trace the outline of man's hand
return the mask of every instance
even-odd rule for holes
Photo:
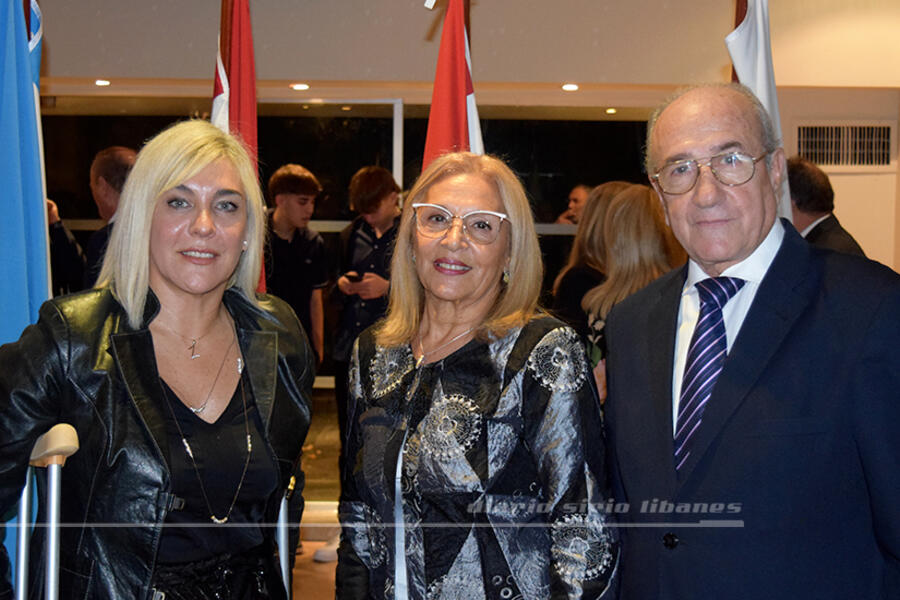
[[[387,294],[390,286],[389,281],[374,273],[366,272],[359,283],[355,284],[356,293],[363,299],[367,300],[379,298]]]
[[[359,294],[357,286],[361,279],[356,271],[349,271],[337,279],[337,286],[342,293],[348,296]]]
[[[564,224],[577,224],[576,219],[575,213],[571,209],[567,209],[557,217],[555,223]]]
[[[50,199],[46,199],[46,203],[48,214],[48,225],[52,225],[60,221],[58,210],[56,203]]]

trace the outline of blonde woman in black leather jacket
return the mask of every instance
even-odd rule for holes
[[[71,422],[78,432],[82,448],[68,460],[63,477],[60,590],[63,598],[286,598],[275,560],[274,524],[281,498],[290,490],[290,521],[299,522],[302,507],[299,456],[309,423],[309,397],[313,376],[313,358],[306,338],[292,310],[276,298],[255,293],[266,227],[255,167],[238,140],[203,121],[186,121],[164,131],[145,145],[126,184],[97,289],[45,302],[38,323],[27,328],[17,342],[0,347],[0,510],[15,504],[23,483],[29,452],[36,438],[58,421]],[[33,560],[33,574],[43,566]]]

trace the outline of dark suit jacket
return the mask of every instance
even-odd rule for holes
[[[825,219],[817,225],[806,235],[805,239],[811,244],[821,247],[831,249],[836,251],[865,257],[863,250],[849,232],[842,227],[835,215],[831,214]]]
[[[608,319],[609,396],[606,404],[609,466],[617,500],[629,503],[631,515],[619,514],[622,523],[639,522],[645,526],[623,528],[622,599],[747,599],[900,598],[900,276],[875,262],[810,247],[786,221],[785,239],[765,277],[730,352],[695,436],[693,452],[679,476],[674,470],[671,388],[676,320],[686,268],[668,274],[617,306]],[[717,521],[702,528],[672,524]]]
[[[108,222],[105,226],[99,229],[92,234],[88,241],[85,253],[85,258],[86,264],[84,268],[83,289],[87,289],[93,287],[97,280],[100,272],[111,232],[113,224]]]

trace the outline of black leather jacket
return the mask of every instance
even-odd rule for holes
[[[58,422],[69,422],[77,429],[81,447],[64,466],[61,517],[62,523],[60,589],[62,598],[147,598],[163,521],[172,505],[161,398],[161,391],[148,324],[159,310],[158,300],[149,292],[142,328],[129,327],[124,309],[108,289],[98,289],[48,301],[41,308],[38,324],[27,327],[17,342],[0,347],[0,513],[18,501],[31,448],[38,436]],[[290,521],[298,523],[302,512],[300,454],[310,421],[310,392],[314,376],[312,354],[299,323],[288,305],[271,296],[261,296],[258,308],[232,288],[225,293],[224,302],[234,320],[254,396],[264,423],[271,454],[277,457],[282,486],[269,500],[265,520],[274,524],[283,492],[295,476],[295,492],[291,497]],[[39,555],[44,531],[37,527],[31,560],[32,586],[43,565]],[[265,529],[267,542],[274,550],[274,529]]]

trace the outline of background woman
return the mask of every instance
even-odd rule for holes
[[[617,194],[609,203],[602,226],[602,236],[605,241],[605,257],[606,279],[584,295],[581,305],[589,318],[588,349],[601,399],[605,398],[605,368],[606,347],[604,331],[606,317],[613,305],[646,286],[665,272],[685,262],[686,256],[666,223],[661,204],[648,185],[632,184]]]
[[[430,164],[411,191],[402,216],[392,268],[390,303],[386,320],[359,336],[352,355],[350,389],[355,402],[348,439],[347,470],[340,511],[344,528],[337,575],[338,598],[435,598],[600,597],[607,593],[619,550],[613,531],[607,528],[601,508],[604,472],[602,435],[597,404],[583,347],[574,331],[555,319],[537,315],[536,306],[542,272],[538,242],[525,192],[514,174],[496,158],[460,153],[445,155]]]
[[[308,424],[313,359],[304,334],[288,306],[273,297],[255,295],[265,231],[264,210],[254,166],[239,141],[201,120],[174,125],[151,140],[140,152],[124,190],[97,289],[49,301],[42,306],[38,323],[27,328],[18,342],[0,347],[0,506],[4,511],[17,500],[34,440],[62,417],[76,427],[82,448],[66,462],[61,522],[78,525],[62,528],[60,588],[64,598],[156,598],[154,590],[170,598],[285,598],[274,556],[273,524],[285,490],[292,488],[290,520],[300,522],[302,480],[298,459]]]
[[[567,263],[557,276],[553,286],[552,313],[572,327],[586,340],[588,332],[587,316],[581,306],[581,302],[587,291],[600,284],[605,279],[605,264],[606,246],[603,231],[603,224],[609,202],[618,193],[632,184],[622,181],[611,181],[599,185],[592,189],[582,210]]]

